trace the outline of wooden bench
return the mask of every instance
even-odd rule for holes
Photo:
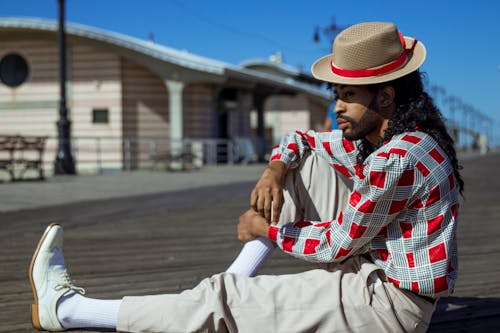
[[[170,169],[172,163],[177,163],[182,166],[183,169],[191,169],[200,167],[194,163],[196,157],[193,153],[189,152],[172,153],[170,152],[158,152],[150,155],[150,159],[152,162],[152,167],[154,170],[165,169]]]
[[[47,137],[35,136],[7,135],[0,135],[0,168],[8,172],[11,180],[12,181],[23,179],[25,172],[31,169],[32,170],[37,170],[39,179],[44,179],[43,160],[43,156],[45,149],[45,144]]]

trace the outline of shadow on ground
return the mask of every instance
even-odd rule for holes
[[[500,329],[500,298],[463,297],[449,297],[440,299],[435,310],[430,327],[429,332],[498,332]],[[460,318],[459,322],[456,318]]]

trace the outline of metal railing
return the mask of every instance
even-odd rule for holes
[[[102,173],[112,171],[146,169],[179,169],[198,168],[205,165],[248,163],[257,160],[253,142],[250,138],[238,138],[230,140],[209,138],[197,139],[188,138],[180,140],[171,140],[163,138],[147,137],[138,138],[104,137],[92,137],[73,137],[71,143],[74,160],[79,173]],[[48,174],[52,173],[54,160],[57,149],[58,137],[48,137],[43,160],[45,169]]]

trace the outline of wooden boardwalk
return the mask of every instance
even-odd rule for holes
[[[28,281],[28,266],[34,247],[45,227],[51,221],[61,221],[65,230],[65,254],[68,267],[77,285],[86,287],[88,297],[107,298],[119,298],[125,295],[135,295],[177,292],[194,286],[204,277],[225,270],[241,247],[236,238],[236,219],[248,206],[248,194],[254,183],[245,183],[203,188],[195,192],[187,191],[90,202],[0,214],[0,332],[34,332],[30,325],[29,307],[32,297]],[[460,261],[460,274],[454,297],[440,299],[430,332],[500,332],[500,178],[496,174],[500,161],[500,155],[492,155],[485,158],[463,160],[466,188],[466,199],[462,206],[458,237]],[[276,251],[261,273],[276,274],[297,272],[315,267]]]

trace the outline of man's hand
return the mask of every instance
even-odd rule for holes
[[[251,199],[250,203],[253,210],[259,213],[269,223],[277,223],[279,218],[283,204],[283,187],[286,171],[286,165],[280,161],[272,161],[265,170],[256,185],[251,194]],[[271,206],[272,208],[272,216],[271,213]]]
[[[269,226],[266,220],[258,213],[252,209],[250,209],[243,214],[239,219],[238,228],[238,238],[241,242],[245,243],[249,241],[254,239],[259,236],[263,237],[267,237]]]

